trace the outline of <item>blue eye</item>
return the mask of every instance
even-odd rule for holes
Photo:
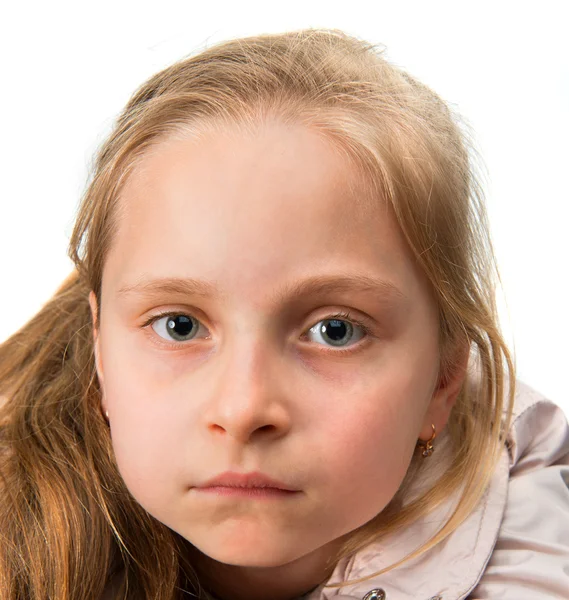
[[[340,353],[342,347],[350,347],[363,338],[372,335],[368,327],[363,323],[351,317],[350,313],[338,313],[321,320],[309,329],[307,334],[310,340],[321,344],[338,348]],[[195,318],[189,315],[181,313],[166,313],[150,318],[142,327],[150,326],[164,340],[172,342],[187,342],[197,338],[208,337],[207,329]],[[200,327],[205,332],[200,335]]]
[[[353,323],[347,320],[335,318],[342,315],[337,315],[320,321],[308,330],[313,334],[318,337],[326,343],[333,346],[342,347],[358,341],[364,337],[367,332],[367,328],[360,324]],[[353,334],[356,329],[356,335]],[[359,329],[359,335],[357,332]]]
[[[195,338],[201,325],[199,321],[193,317],[182,314],[167,314],[158,317],[151,321],[152,327],[160,337],[167,340],[184,341],[188,341]]]

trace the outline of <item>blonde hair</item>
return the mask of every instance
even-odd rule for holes
[[[512,410],[515,387],[515,367],[499,329],[495,300],[497,270],[484,204],[467,139],[447,106],[433,91],[387,61],[376,47],[336,30],[304,30],[228,41],[180,61],[153,76],[134,93],[97,155],[94,173],[81,202],[68,251],[77,268],[40,312],[0,347],[0,394],[7,398],[0,412],[0,529],[3,549],[0,559],[0,586],[6,599],[98,599],[113,573],[125,572],[121,597],[172,600],[186,586],[200,587],[187,555],[188,542],[145,512],[128,493],[114,460],[109,432],[100,410],[100,390],[95,369],[88,292],[94,290],[100,307],[103,266],[117,226],[120,190],[140,159],[163,139],[218,123],[254,124],[267,117],[305,124],[333,140],[359,168],[374,197],[387,200],[412,251],[431,284],[440,315],[440,377],[442,382],[457,369],[457,349],[466,339],[478,369],[480,385],[474,386],[472,372],[467,375],[447,425],[454,450],[451,464],[436,483],[411,501],[404,500],[423,457],[415,455],[401,488],[386,509],[349,536],[336,561],[416,521],[460,490],[460,500],[442,530],[405,560],[424,553],[455,531],[482,498],[503,445]]]

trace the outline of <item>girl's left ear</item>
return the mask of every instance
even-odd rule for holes
[[[454,367],[452,371],[439,379],[438,386],[434,392],[422,426],[420,438],[426,440],[430,439],[432,435],[432,424],[435,425],[437,434],[441,432],[445,426],[450,416],[451,411],[461,390],[467,374],[470,351],[470,342],[461,342],[456,351],[456,358],[454,362]]]
[[[89,302],[91,311],[93,328],[93,339],[94,345],[95,363],[98,377],[102,387],[103,376],[102,367],[100,359],[99,346],[99,332],[95,325],[97,322],[97,303],[95,294],[92,290],[89,294]]]

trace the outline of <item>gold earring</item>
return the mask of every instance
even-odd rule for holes
[[[108,409],[105,413],[106,418],[109,419],[109,414]]]
[[[428,457],[432,455],[434,451],[433,442],[436,437],[436,429],[434,424],[432,424],[433,434],[431,438],[426,442],[419,440],[418,444],[421,449],[422,447],[422,455],[424,458]]]

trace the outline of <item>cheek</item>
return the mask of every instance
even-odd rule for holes
[[[363,420],[360,414],[351,416],[345,415],[327,430],[333,441],[322,439],[320,445],[327,449],[315,450],[316,454],[323,457],[321,476],[328,482],[329,488],[328,493],[340,507],[349,507],[349,515],[354,522],[350,524],[351,528],[359,527],[379,513],[391,500],[399,488],[405,476],[414,451],[416,440],[412,430],[401,413],[397,419],[393,419],[390,409],[384,406],[367,411]]]
[[[369,373],[361,372],[351,387],[336,391],[332,396],[321,391],[322,396],[327,396],[326,408],[321,404],[319,415],[313,417],[320,422],[314,429],[316,435],[310,442],[313,455],[321,457],[322,478],[329,485],[328,494],[337,500],[339,505],[348,508],[351,528],[357,528],[378,514],[393,498],[405,477],[414,453],[428,399],[429,375],[409,367],[397,354],[393,353],[393,357],[384,363],[381,369],[374,367]]]
[[[128,489],[141,505],[151,512],[153,507],[176,495],[176,482],[180,482],[179,463],[174,459],[181,454],[183,446],[173,427],[163,419],[162,422],[140,411],[115,410],[111,423],[111,438],[118,469]]]
[[[174,403],[168,401],[168,389],[147,373],[141,374],[140,365],[135,365],[135,358],[130,353],[121,355],[119,346],[114,346],[114,351],[104,352],[104,393],[109,411],[111,439],[118,468],[128,489],[143,507],[151,511],[153,505],[176,494],[176,482],[181,481],[180,470],[184,460],[183,453],[187,443],[187,430],[184,435],[183,422]]]

